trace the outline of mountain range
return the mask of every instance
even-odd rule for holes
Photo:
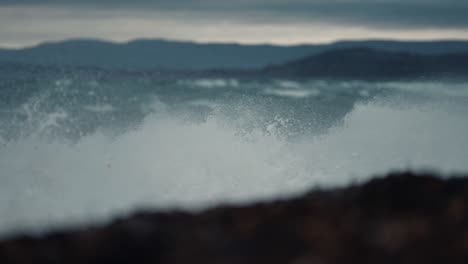
[[[432,79],[438,78],[451,79],[464,78],[468,77],[468,53],[453,53],[425,55],[401,51],[385,51],[368,48],[349,48],[345,49],[330,50],[325,52],[289,62],[283,64],[265,67],[262,71],[262,74],[277,77],[331,78],[348,79]]]
[[[282,64],[292,61],[299,61],[291,66],[295,67],[303,64],[303,60],[323,53],[328,54],[317,58],[322,59],[332,56],[327,52],[335,50],[346,50],[363,47],[384,52],[397,52],[410,53],[416,56],[436,56],[454,53],[468,53],[468,41],[448,41],[414,42],[376,40],[360,41],[344,41],[327,44],[285,46],[263,45],[217,44],[212,43],[208,44],[162,40],[137,40],[124,43],[116,43],[97,40],[90,40],[83,39],[58,42],[50,42],[31,47],[19,49],[0,49],[0,63],[13,63],[52,66],[62,66],[83,67],[90,66],[108,69],[143,70],[168,69],[173,70],[237,69],[242,70],[260,69],[268,66]]]

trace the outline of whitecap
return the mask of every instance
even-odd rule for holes
[[[239,81],[235,79],[199,79],[191,82],[192,85],[196,87],[202,88],[206,88],[210,89],[215,88],[221,88],[232,87],[234,88],[239,86]]]
[[[268,88],[264,90],[264,94],[268,95],[272,95],[280,97],[286,97],[298,99],[302,98],[306,98],[312,96],[318,96],[320,93],[320,91],[316,89],[276,89]]]

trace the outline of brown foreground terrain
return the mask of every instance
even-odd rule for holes
[[[428,174],[395,173],[382,178],[377,178],[361,185],[331,190],[315,190],[294,199],[266,202],[243,206],[228,206],[215,208],[198,213],[174,212],[142,212],[114,222],[106,226],[56,232],[40,237],[21,236],[0,243],[0,264],[13,263],[266,263],[323,264],[346,263],[468,263],[468,177],[442,179]]]

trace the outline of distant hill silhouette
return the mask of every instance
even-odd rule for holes
[[[322,53],[279,65],[268,66],[262,72],[263,74],[276,76],[299,77],[330,78],[357,79],[374,79],[429,78],[464,78],[468,77],[468,53],[456,53],[437,55],[427,55],[415,54],[407,52],[398,52],[377,50],[364,47],[366,48],[351,48],[334,50],[330,50]]]
[[[160,40],[137,40],[126,43],[116,43],[94,40],[71,40],[62,42],[46,43],[33,47],[16,50],[10,49],[0,49],[0,63],[13,63],[67,66],[89,66],[112,69],[150,70],[157,69],[173,69],[177,70],[184,69],[196,70],[217,69],[259,69],[267,65],[278,64],[312,55],[316,55],[327,50],[360,47],[364,47],[387,51],[409,52],[424,55],[437,55],[451,53],[468,53],[468,41],[403,42],[399,41],[343,41],[330,44],[285,46],[260,45],[216,44],[201,44],[189,42],[183,42]]]

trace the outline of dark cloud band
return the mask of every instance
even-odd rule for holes
[[[248,20],[267,23],[278,22],[314,22],[345,23],[370,27],[385,27],[396,28],[401,27],[424,28],[468,28],[468,2],[463,0],[408,0],[404,1],[398,0],[290,0],[206,0],[138,0],[131,1],[125,0],[41,0],[0,0],[0,5],[7,5],[11,6],[28,5],[47,7],[84,8],[88,7],[106,9],[118,9],[124,12],[129,9],[135,9],[154,10],[172,12],[183,12],[208,16],[224,16],[228,19],[235,20]]]

